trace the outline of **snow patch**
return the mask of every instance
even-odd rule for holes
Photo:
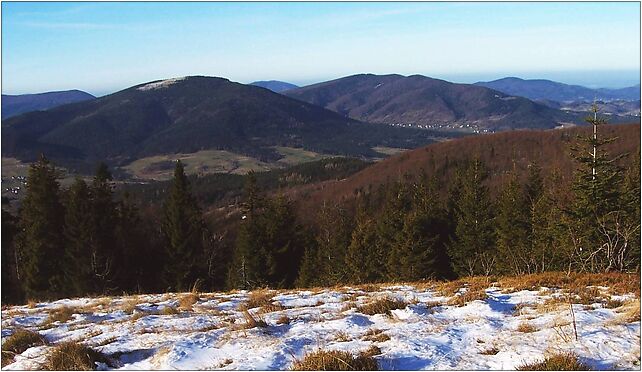
[[[173,78],[160,81],[147,84],[137,88],[137,90],[142,91],[154,90],[159,89],[165,88],[169,86],[178,82],[186,79],[186,77],[181,77],[177,78]]]

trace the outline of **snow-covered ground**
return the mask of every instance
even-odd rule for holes
[[[447,305],[449,297],[441,296],[428,286],[397,285],[361,289],[348,287],[307,291],[275,291],[272,300],[283,306],[265,314],[260,308],[249,309],[250,313],[266,322],[268,327],[244,328],[245,316],[239,308],[249,297],[248,291],[202,294],[191,311],[183,310],[176,314],[162,315],[165,307],[177,308],[182,294],[146,295],[127,297],[64,300],[37,304],[35,308],[23,306],[2,309],[2,341],[19,327],[39,331],[50,345],[31,347],[4,369],[36,369],[54,343],[73,340],[82,342],[109,356],[115,366],[100,365],[100,369],[178,369],[277,370],[289,369],[292,362],[317,349],[337,349],[358,353],[376,344],[382,352],[375,357],[381,369],[393,370],[448,369],[470,370],[485,369],[514,369],[522,364],[534,362],[550,354],[562,351],[573,351],[584,362],[598,369],[640,369],[640,321],[623,321],[622,307],[608,308],[601,304],[573,305],[578,337],[576,342],[569,305],[562,302],[548,306],[543,305],[562,293],[557,289],[509,292],[492,286],[486,289],[487,299],[468,302],[465,306]],[[358,306],[383,297],[402,299],[410,304],[404,309],[392,310],[390,314],[365,315],[357,310]],[[64,306],[74,309],[75,314],[68,322],[45,325],[50,311]],[[615,300],[635,302],[635,295],[611,296]],[[525,324],[535,327],[528,333],[517,329]],[[377,341],[366,334],[387,335]],[[134,305],[135,309],[131,314],[122,310]],[[597,288],[603,292],[608,296],[608,288]]]

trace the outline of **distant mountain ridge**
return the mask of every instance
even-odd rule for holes
[[[420,75],[404,76],[395,74],[387,75],[360,74],[286,91],[284,95],[321,106],[351,118],[368,122],[391,124],[409,124],[431,127],[443,125],[450,127],[472,126],[482,129],[500,130],[524,128],[553,128],[564,122],[574,121],[576,117],[534,102],[525,98],[511,96],[482,86],[466,84],[457,84]]]
[[[278,160],[282,156],[272,147],[277,146],[302,147],[316,152],[357,156],[381,156],[371,148],[378,145],[404,147],[415,147],[432,142],[435,134],[430,131],[393,128],[388,126],[362,123],[342,116],[323,108],[289,98],[262,88],[232,82],[223,78],[197,76],[162,80],[138,85],[94,100],[63,106],[46,111],[28,113],[2,122],[2,155],[29,161],[34,159],[42,152],[60,163],[79,167],[102,159],[118,166],[149,155],[180,153],[190,153],[206,149],[226,150],[255,157],[261,160]]]
[[[47,110],[58,106],[95,99],[94,95],[78,90],[67,90],[33,94],[13,95],[8,95],[2,94],[2,119],[4,119],[24,113],[34,111]]]
[[[298,88],[298,86],[287,82],[272,80],[267,81],[256,81],[249,84],[251,85],[258,86],[274,91],[272,92],[280,93],[287,90]]]
[[[527,98],[533,100],[550,100],[560,102],[578,101],[607,100],[627,100],[631,101],[640,100],[640,85],[619,89],[592,89],[577,85],[571,85],[543,79],[523,79],[515,77],[508,77],[487,82],[478,82],[474,85],[482,86],[500,91],[506,94]]]

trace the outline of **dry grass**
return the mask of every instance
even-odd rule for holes
[[[288,315],[284,314],[277,319],[276,324],[281,325],[289,325],[291,321],[290,317]]]
[[[65,342],[59,344],[48,354],[43,366],[44,370],[55,370],[59,371],[64,370],[95,370],[97,366],[95,362],[102,362],[107,363],[108,361],[102,354],[82,344],[74,342]]]
[[[49,314],[49,316],[43,323],[43,325],[50,325],[56,322],[64,323],[73,318],[73,314],[77,313],[77,309],[71,307],[65,306],[52,310]]]
[[[459,306],[463,306],[472,301],[479,300],[484,300],[488,297],[485,291],[485,287],[483,288],[474,288],[470,287],[463,293],[461,293],[452,297],[447,301],[448,305]]]
[[[519,332],[526,333],[532,333],[537,331],[537,328],[527,323],[522,323],[520,324],[519,324],[516,330]]]
[[[627,301],[615,312],[619,313],[617,317],[610,322],[613,324],[625,324],[640,321],[640,299],[633,300]]]
[[[358,307],[357,310],[362,313],[367,315],[384,314],[391,315],[391,310],[402,309],[407,307],[408,303],[403,300],[387,297],[376,299],[374,301],[370,302]]]
[[[250,329],[258,327],[260,328],[264,328],[268,326],[266,322],[262,319],[259,317],[255,317],[246,310],[242,311],[246,322],[244,323],[242,328],[245,329]]]
[[[371,329],[366,332],[362,338],[362,340],[366,341],[379,342],[384,342],[390,340],[390,337],[381,330],[379,329]]]
[[[191,292],[180,297],[179,302],[179,309],[187,311],[192,311],[193,309],[193,305],[197,303],[200,299],[198,294],[193,292]]]
[[[379,291],[381,290],[381,286],[376,284],[365,284],[357,287],[358,288],[363,291],[366,292],[374,292]]]
[[[567,299],[560,297],[552,297],[541,303],[537,304],[535,308],[538,313],[547,313],[560,311],[564,309],[570,307]]]
[[[272,305],[272,299],[276,292],[268,289],[258,289],[250,293],[247,299],[244,303],[240,305],[239,310],[247,310],[260,307]]]
[[[358,370],[367,371],[378,370],[378,364],[374,358],[366,352],[359,355],[355,356],[348,352],[335,350],[331,351],[319,350],[312,353],[308,354],[301,360],[296,361],[292,366],[292,370],[296,370],[303,371],[307,370],[312,371],[351,371]]]
[[[165,306],[160,312],[161,315],[175,315],[180,313],[181,312],[177,309],[171,306]]]
[[[503,277],[498,280],[499,286],[503,288],[511,288],[516,291],[523,290],[538,290],[542,287],[553,288],[566,288],[572,293],[579,293],[588,287],[593,286],[605,286],[609,287],[611,293],[620,295],[631,293],[635,294],[638,299],[640,296],[640,274],[614,273],[600,273],[596,274],[586,273],[571,273],[569,276],[562,272],[547,272],[545,273],[535,274],[511,277]]]
[[[357,306],[356,302],[351,301],[347,301],[349,302],[344,303],[340,310],[340,312],[344,312],[353,309],[351,308],[356,308]]]
[[[29,309],[33,309],[36,308],[37,304],[37,301],[33,300],[34,299],[29,299],[27,302],[27,306]]]
[[[334,341],[341,342],[347,342],[351,340],[352,339],[349,334],[343,331],[338,331],[340,332],[335,333]]]
[[[590,370],[591,368],[587,365],[579,361],[577,355],[570,353],[563,353],[561,354],[556,354],[545,358],[542,361],[523,365],[517,368],[517,370],[549,371],[572,370]]]
[[[500,350],[496,347],[494,346],[487,349],[485,349],[479,352],[479,354],[486,355],[496,355],[499,351]]]
[[[13,362],[15,355],[20,354],[31,347],[45,344],[45,340],[39,333],[28,330],[22,329],[17,329],[13,334],[6,338],[6,340],[2,343],[1,352],[2,350],[1,359],[1,366],[3,367]]]
[[[604,307],[607,308],[612,309],[622,307],[620,306],[624,305],[624,301],[612,299],[609,298],[604,304]]]
[[[137,298],[131,298],[126,300],[121,304],[120,309],[124,312],[128,314],[132,314],[140,302]]]
[[[286,307],[285,307],[278,302],[274,302],[272,303],[266,304],[261,306],[259,312],[265,314],[263,313],[268,313],[272,312],[279,311],[286,309]]]

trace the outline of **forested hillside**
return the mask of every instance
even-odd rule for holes
[[[557,271],[599,272],[639,270],[640,182],[639,125],[609,126],[600,119],[597,141],[585,129],[539,132],[515,132],[455,140],[404,153],[362,169],[365,163],[329,159],[268,175],[250,174],[243,179],[244,193],[237,195],[240,178],[188,178],[181,163],[177,161],[173,181],[161,187],[144,185],[115,191],[107,166],[99,167],[91,183],[78,179],[70,189],[60,189],[56,167],[44,157],[31,166],[24,200],[18,216],[3,215],[3,298],[8,301],[105,293],[183,291],[198,283],[205,288],[287,287],[457,277],[472,275],[517,274]],[[594,144],[598,150],[596,160],[589,156]]]

